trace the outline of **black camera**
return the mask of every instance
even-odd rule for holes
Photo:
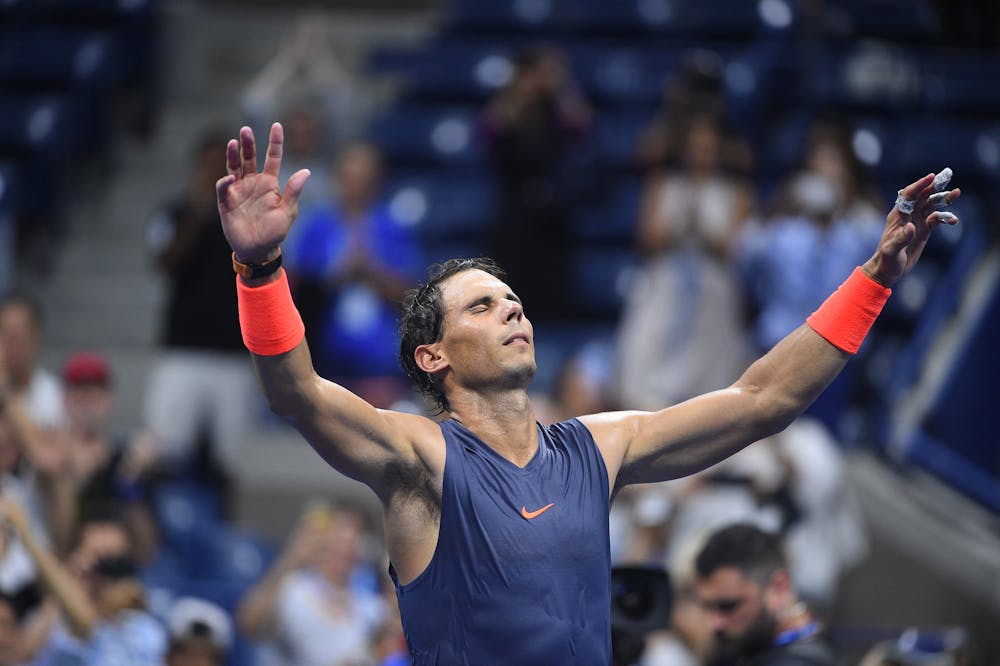
[[[655,630],[669,628],[672,608],[672,589],[669,576],[662,568],[635,566],[618,566],[611,569],[611,622],[613,661],[614,666],[627,666],[638,661],[644,648],[646,635]]]

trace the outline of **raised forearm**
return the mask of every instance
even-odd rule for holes
[[[275,626],[275,611],[282,582],[287,574],[294,568],[289,562],[287,557],[282,557],[253,588],[248,591],[240,601],[236,611],[235,617],[238,629],[247,636],[254,639],[262,639],[270,637],[273,633]]]
[[[38,543],[27,530],[19,530],[19,536],[37,566],[41,580],[66,618],[73,633],[83,638],[88,638],[98,620],[97,610],[84,589],[55,557],[52,553]]]
[[[837,348],[810,328],[807,324],[803,324],[783,339],[766,354],[750,366],[734,385],[755,400],[753,421],[759,425],[762,437],[784,429],[814,401],[842,370],[851,356]]]

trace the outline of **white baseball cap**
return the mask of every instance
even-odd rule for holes
[[[232,644],[233,630],[229,616],[223,608],[212,602],[191,596],[186,596],[175,599],[167,614],[166,621],[172,640],[192,636],[206,636],[221,650],[228,651]]]

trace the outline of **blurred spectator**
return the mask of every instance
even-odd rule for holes
[[[359,137],[375,100],[369,85],[356,77],[344,59],[334,48],[335,40],[329,29],[331,18],[319,10],[302,13],[288,28],[276,53],[246,87],[241,100],[242,110],[250,125],[256,128],[265,127],[282,112],[290,108],[287,100],[293,100],[292,106],[300,110],[310,108],[316,111],[312,118],[321,144],[313,148],[329,152],[346,140]],[[299,160],[287,161],[290,153],[294,156],[298,151],[286,144],[285,165],[293,174],[299,167]],[[285,116],[282,120],[288,139],[290,127],[286,122],[291,119]]]
[[[523,50],[515,56],[515,70],[509,83],[489,102],[482,119],[498,196],[498,209],[489,238],[488,252],[517,282],[510,284],[525,304],[527,316],[537,320],[543,317],[557,318],[569,314],[569,229],[573,209],[593,185],[593,165],[588,163],[586,137],[592,125],[592,111],[577,88],[564,53],[552,46],[535,46]]]
[[[285,174],[292,174],[303,168],[309,169],[311,174],[306,187],[302,190],[299,199],[299,217],[304,218],[317,209],[325,206],[338,195],[338,185],[329,168],[335,154],[334,143],[330,138],[330,128],[314,98],[291,98],[286,101],[277,117],[282,124],[284,131],[284,145],[281,171]],[[291,233],[297,233],[294,226]]]
[[[253,406],[260,404],[239,329],[233,273],[228,258],[232,253],[223,235],[215,197],[215,181],[225,174],[225,165],[217,153],[229,141],[226,134],[210,130],[203,133],[195,149],[193,175],[186,192],[165,204],[152,218],[146,239],[166,281],[167,301],[161,320],[160,347],[148,386],[146,398],[146,422],[166,455],[176,463],[190,463],[197,446],[207,437],[216,463],[228,471],[237,459],[254,415]]]
[[[167,654],[166,666],[221,666],[226,663],[227,656],[232,644],[232,624],[225,610],[213,603],[196,597],[182,597],[175,600],[168,611],[166,622],[170,635],[170,643]]]
[[[700,541],[692,540],[667,564],[673,592],[670,622],[668,627],[647,636],[646,646],[638,666],[695,666],[702,663],[712,646],[712,632],[704,611],[698,603],[695,594],[694,558],[701,545]]]
[[[375,666],[409,666],[411,661],[401,619],[394,585],[388,574],[388,566],[382,568],[386,573],[382,576],[381,595],[386,612],[372,638],[372,652]]]
[[[822,635],[822,628],[805,604],[799,600],[788,570],[780,538],[748,524],[734,524],[716,531],[707,540],[696,556],[695,598],[706,614],[715,639],[712,653],[706,663],[715,665],[750,664],[763,666],[794,663],[800,666],[832,666],[838,662]]]
[[[241,98],[242,112],[251,126],[264,131],[276,119],[282,123],[285,133],[283,171],[288,175],[304,168],[309,168],[313,175],[299,197],[300,218],[338,197],[337,184],[326,167],[345,144],[360,137],[375,105],[377,96],[370,83],[355,76],[348,64],[334,49],[335,42],[329,28],[330,17],[318,10],[302,13],[289,27],[276,54],[248,84]]]
[[[879,210],[872,183],[852,150],[847,130],[840,124],[822,122],[813,129],[804,152],[802,168],[788,178],[779,191],[774,212],[763,226],[751,228],[742,238],[741,263],[756,313],[753,337],[759,352],[764,352],[797,327],[832,293],[852,270],[869,258],[880,237],[884,223],[884,214]],[[838,433],[840,416],[853,378],[852,365],[848,367],[808,410]]]
[[[22,400],[28,415],[36,426],[43,429],[54,429],[62,426],[65,419],[64,405],[60,383],[54,375],[38,365],[43,329],[43,315],[40,304],[28,294],[21,292],[9,292],[0,301],[0,384],[7,384],[14,395]]]
[[[613,353],[602,344],[597,342],[590,342],[565,359],[557,372],[551,396],[532,396],[537,418],[541,423],[555,423],[582,415],[599,413],[613,410],[614,406],[611,400],[613,377]]]
[[[65,361],[64,373],[67,425],[65,431],[47,440],[25,445],[24,451],[38,482],[39,495],[43,501],[49,530],[57,553],[66,553],[79,524],[97,516],[119,515],[129,523],[137,542],[136,555],[141,563],[148,561],[157,549],[157,532],[151,510],[146,502],[146,474],[154,460],[156,449],[149,437],[141,434],[117,441],[110,430],[114,404],[110,366],[104,357],[92,352],[78,352]],[[30,437],[21,436],[23,441],[30,442]]]
[[[752,190],[741,180],[728,176],[721,168],[720,153],[725,137],[715,120],[705,115],[689,118],[683,130],[683,157],[679,168],[650,177],[644,190],[639,222],[637,243],[643,262],[629,288],[619,329],[619,401],[639,409],[655,410],[731,384],[746,366],[740,292],[731,260],[734,240],[754,206]]]
[[[77,546],[65,564],[32,537],[23,513],[12,503],[0,499],[0,511],[4,524],[23,541],[35,562],[50,598],[42,610],[49,630],[38,634],[46,640],[36,663],[44,666],[69,663],[93,666],[111,666],[121,664],[160,666],[166,653],[167,635],[162,625],[145,610],[144,589],[136,574],[133,547],[125,525],[114,521],[93,521],[82,526]]]
[[[348,145],[338,157],[335,174],[339,196],[302,217],[286,243],[286,265],[310,338],[310,346],[320,375],[341,383],[378,407],[388,407],[409,390],[398,363],[397,312],[404,293],[417,279],[423,263],[414,233],[392,215],[380,196],[382,166],[380,153],[366,142]]]
[[[750,522],[781,534],[788,552],[791,577],[801,597],[821,612],[832,611],[839,579],[843,572],[859,562],[868,548],[859,506],[846,485],[841,451],[820,421],[802,416],[781,433],[761,441],[697,475],[660,486],[633,491],[631,547],[626,557],[639,562],[673,563],[709,532],[732,522]]]
[[[0,400],[5,403],[0,407],[0,497],[20,507],[26,518],[34,539],[44,546],[48,546],[49,538],[42,515],[40,502],[31,485],[18,475],[21,451],[27,448],[38,448],[40,437],[17,400]],[[37,602],[37,572],[33,561],[22,541],[8,531],[0,535],[0,593],[17,601],[19,614],[26,612]]]
[[[358,566],[363,533],[360,517],[350,511],[334,510],[317,505],[307,510],[277,561],[258,584],[245,595],[237,608],[237,626],[248,637],[259,640],[270,640],[280,655],[280,663],[292,666],[344,666],[365,663],[372,658],[373,638],[386,617],[386,608],[380,596],[371,589],[351,582]]]
[[[884,221],[872,182],[852,150],[848,130],[838,125],[823,123],[814,127],[804,152],[802,167],[788,178],[780,188],[774,210],[764,227],[748,228],[743,240],[743,263],[759,312],[755,324],[755,341],[760,351],[766,351],[803,322],[856,266],[867,259],[881,234]]]
[[[683,145],[674,145],[685,137],[682,129],[691,117],[699,115],[718,119],[724,125],[728,118],[724,79],[725,62],[717,52],[706,49],[692,49],[684,55],[683,60],[664,86],[661,106],[654,118],[642,131],[636,144],[636,163],[643,172],[655,172],[668,166],[683,153]],[[719,162],[724,170],[749,175],[752,169],[752,157],[749,145],[743,138],[735,135],[727,135],[719,149]]]

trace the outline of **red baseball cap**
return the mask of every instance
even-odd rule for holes
[[[110,366],[105,357],[95,352],[83,351],[74,354],[68,358],[63,367],[63,381],[68,385],[90,384],[109,385],[111,378]]]

